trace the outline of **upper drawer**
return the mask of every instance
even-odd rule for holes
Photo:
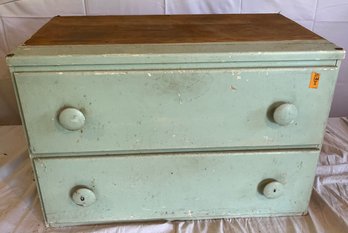
[[[337,73],[337,67],[323,68],[246,69],[169,70],[84,72],[31,72],[14,74],[22,113],[29,140],[30,149],[33,154],[51,153],[92,152],[132,153],[162,151],[194,151],[234,149],[249,149],[279,147],[314,147],[320,144],[329,110]],[[317,88],[309,88],[312,72],[320,74],[320,82]]]

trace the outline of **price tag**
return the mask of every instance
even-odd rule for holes
[[[309,88],[312,88],[317,89],[319,84],[320,76],[320,74],[315,72],[312,72],[311,74],[310,85],[309,83]]]

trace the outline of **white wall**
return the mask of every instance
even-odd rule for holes
[[[19,124],[20,122],[10,79],[4,59],[5,55],[28,38],[52,17],[56,15],[102,15],[107,14],[111,15],[122,14],[186,14],[209,13],[264,13],[279,12],[342,47],[348,50],[348,0],[226,0],[107,0],[0,0],[0,124]],[[348,116],[348,59],[344,59],[335,92],[334,100],[330,116]]]

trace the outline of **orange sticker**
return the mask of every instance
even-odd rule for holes
[[[320,74],[315,72],[312,72],[311,74],[310,85],[309,83],[309,88],[313,88],[317,89],[319,84],[320,76]]]

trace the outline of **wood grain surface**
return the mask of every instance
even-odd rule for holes
[[[53,18],[28,40],[25,45],[50,45],[103,44],[138,44],[161,43],[193,43],[216,42],[259,41],[305,40],[323,39],[322,38],[287,18],[279,14],[221,14],[217,15],[162,15],[140,16],[58,16]]]

